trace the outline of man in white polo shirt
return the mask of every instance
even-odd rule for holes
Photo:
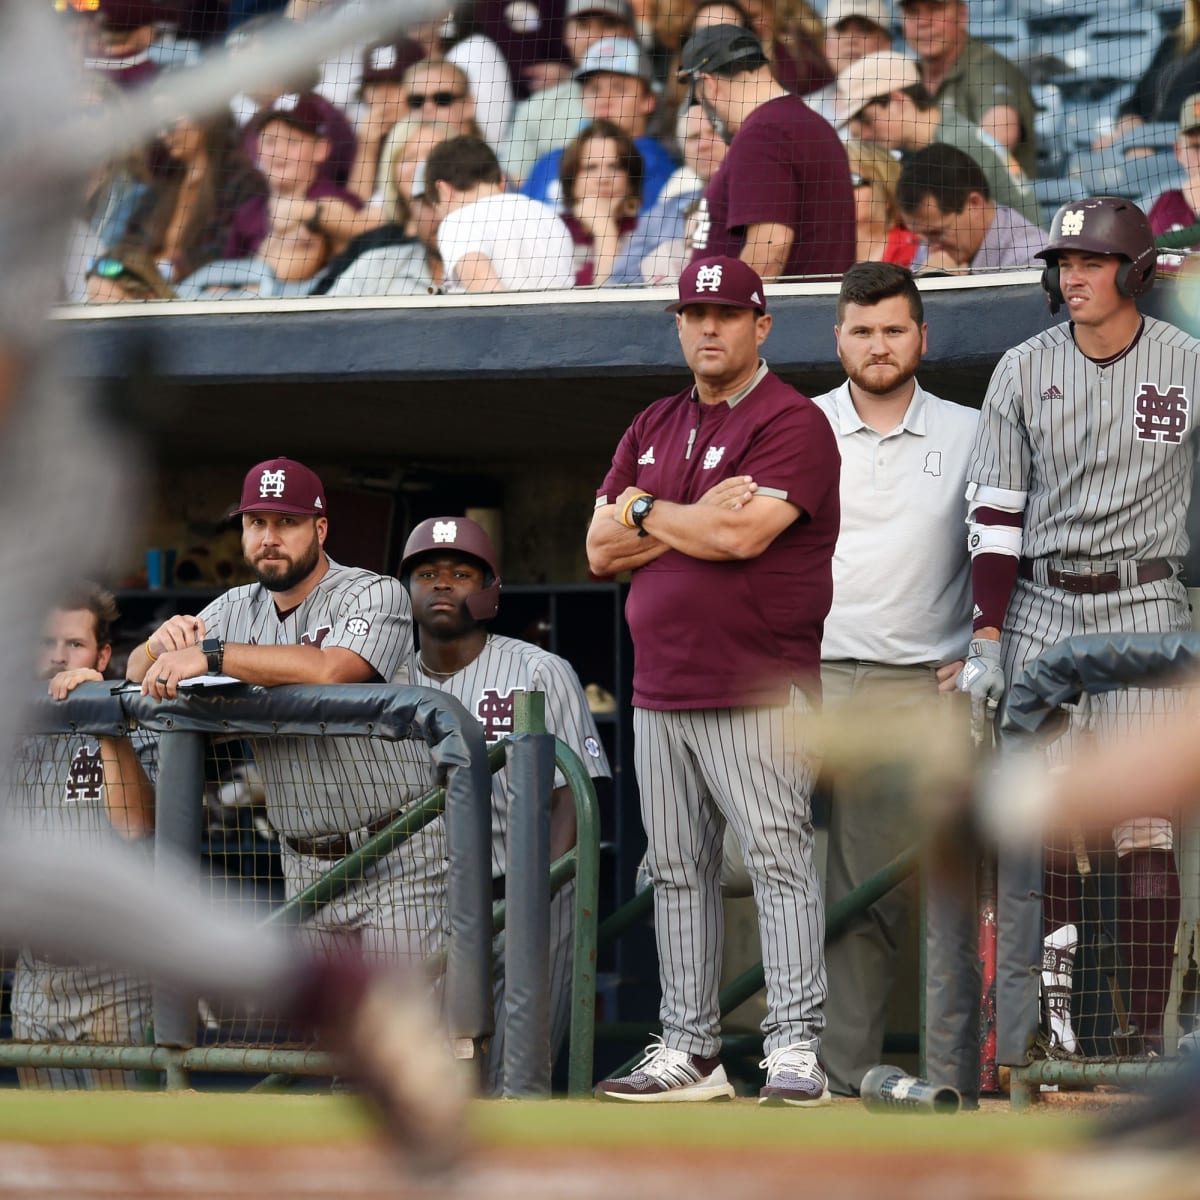
[[[426,160],[421,190],[426,202],[431,202],[438,222],[436,236],[448,292],[487,292],[569,288],[575,283],[574,247],[566,227],[551,207],[508,191],[494,151],[480,138],[467,135],[449,139],[436,145]]]
[[[892,708],[947,692],[946,706],[954,705],[955,678],[970,638],[969,560],[962,533],[967,512],[962,494],[978,413],[926,392],[914,378],[927,344],[922,299],[908,269],[890,264],[863,261],[845,272],[838,300],[835,335],[847,382],[814,400],[830,420],[842,459],[840,531],[833,561],[834,597],[822,638],[822,685],[826,707],[853,701]],[[898,939],[911,912],[916,890],[912,879],[880,900],[827,950],[828,998],[822,1058],[834,1094],[857,1095],[864,1073],[880,1060]],[[916,822],[897,797],[894,782],[868,770],[859,775],[840,774],[834,785],[826,882],[826,904],[835,904],[915,840]],[[962,1045],[962,1021],[933,1020],[940,999],[931,996],[927,1071],[941,1082],[967,1088],[968,1100],[978,1090],[978,1057]],[[978,985],[970,982],[974,948],[954,968],[967,979],[959,1000],[978,1004]],[[956,957],[974,934],[973,912],[965,926],[952,931]]]

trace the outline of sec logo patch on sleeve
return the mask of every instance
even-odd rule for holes
[[[584,748],[588,755],[594,758],[599,758],[601,752],[599,744],[596,738],[592,736],[587,736],[584,741]]]
[[[346,629],[349,634],[354,637],[362,637],[367,635],[370,630],[370,624],[368,620],[361,616],[356,616],[349,619],[346,625]]]

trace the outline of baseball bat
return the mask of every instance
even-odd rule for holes
[[[979,1094],[998,1094],[1000,1090],[996,1052],[996,1009],[997,925],[997,886],[995,854],[991,846],[983,848],[978,870],[978,953],[980,965],[979,1034]],[[984,768],[986,774],[993,765],[995,702],[989,701],[982,719],[972,719],[972,737],[978,751],[986,760]]]
[[[863,1078],[860,1088],[860,1096],[865,1107],[872,1112],[926,1112],[940,1114],[957,1114],[961,1108],[961,1094],[950,1085],[937,1085],[925,1079],[907,1074],[901,1068],[887,1064],[880,1064],[870,1069]]]

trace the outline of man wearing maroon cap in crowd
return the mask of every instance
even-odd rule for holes
[[[155,699],[175,698],[181,681],[203,675],[222,675],[258,685],[408,683],[413,641],[411,605],[399,580],[335,563],[324,550],[328,527],[326,493],[318,476],[301,463],[278,457],[254,466],[245,478],[240,503],[243,554],[258,582],[230,589],[196,615],[173,615],[128,656],[127,677]],[[309,739],[262,739],[254,749],[264,779],[268,819],[280,836],[281,858],[289,897],[296,895],[432,785],[432,766],[424,743],[329,737]],[[428,956],[442,944],[445,920],[445,832],[439,820],[370,868],[344,897],[326,906],[305,926],[319,938],[352,929],[366,953],[411,958]]]
[[[825,993],[823,905],[812,853],[811,770],[798,734],[799,718],[819,696],[821,627],[832,600],[832,560],[839,529],[839,454],[833,433],[819,408],[769,371],[757,352],[771,329],[761,278],[745,264],[729,256],[695,260],[680,278],[675,324],[695,385],[652,405],[636,418],[622,439],[600,491],[587,539],[589,565],[598,576],[633,571],[626,613],[635,649],[634,692],[635,765],[648,844],[646,866],[653,883],[662,998],[663,1037],[628,1075],[599,1084],[600,1098],[636,1102],[704,1101],[734,1095],[720,1061],[718,989],[723,933],[720,887],[723,831],[728,822],[740,845],[758,908],[767,994],[763,1103],[812,1106],[828,1103],[830,1091],[818,1057]]]
[[[358,153],[348,189],[363,199],[371,198],[375,193],[382,148],[394,125],[409,115],[408,92],[404,84],[405,75],[409,68],[426,57],[424,47],[409,38],[399,37],[375,43],[365,48],[362,58],[362,77],[359,95],[364,109],[358,124]]]
[[[330,151],[320,167],[319,178],[347,187],[357,154],[357,134],[346,111],[315,89],[321,79],[316,68],[299,68],[281,78],[258,77],[247,91],[238,93],[230,99],[230,108],[242,132],[241,147],[247,158],[257,165],[258,145],[256,117],[270,109],[281,95],[308,93],[313,110],[318,113],[325,137],[330,141]],[[278,16],[263,14],[249,19],[232,30],[225,40],[226,49],[235,56],[254,51],[278,28]]]
[[[683,47],[679,72],[712,125],[730,146],[724,161],[709,180],[690,239],[694,260],[720,254],[738,256],[764,278],[839,275],[855,261],[857,246],[855,201],[846,151],[831,125],[777,83],[760,42],[752,32],[732,24],[699,28]]]
[[[313,93],[280,95],[269,108],[259,113],[252,122],[258,141],[258,163],[270,191],[246,201],[235,213],[226,258],[257,257],[267,264],[282,283],[309,279],[364,228],[358,215],[364,204],[356,195],[322,177],[320,168],[331,151],[324,118],[324,105]]]

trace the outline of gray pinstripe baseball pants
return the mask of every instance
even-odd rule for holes
[[[803,692],[794,686],[787,706],[663,711],[634,708],[635,760],[643,820],[648,839],[647,868],[654,885],[655,920],[662,992],[660,1012],[666,1046],[702,1056],[714,1056],[720,1047],[718,994],[724,930],[720,883],[723,835],[727,821],[738,839],[753,886],[758,911],[768,1010],[763,1025],[765,1051],[820,1037],[826,986],[823,956],[824,909],[814,862],[810,801],[813,779],[811,767],[801,747],[796,717],[811,707]]]

